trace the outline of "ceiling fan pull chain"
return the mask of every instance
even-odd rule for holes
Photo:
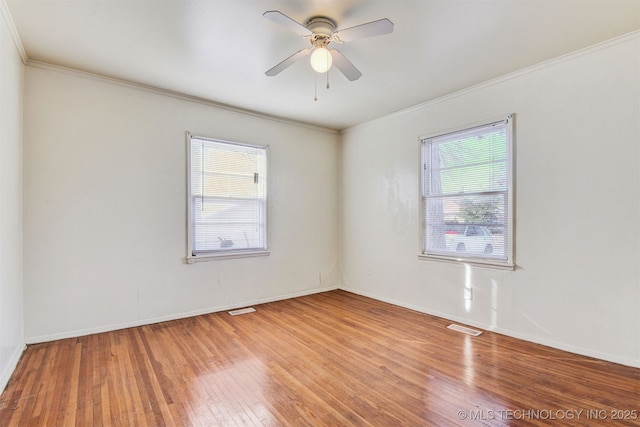
[[[327,70],[326,77],[326,89],[329,89],[330,88],[329,81],[329,73]]]
[[[314,101],[318,102],[317,101],[317,74],[314,70]]]

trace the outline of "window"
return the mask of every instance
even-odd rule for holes
[[[475,263],[513,267],[513,249],[512,139],[513,115],[505,119],[431,137],[421,138],[422,148],[422,182],[423,238],[422,256]]]
[[[266,255],[267,244],[266,237],[267,148],[216,140],[187,134],[189,147],[188,182],[188,238],[189,252],[186,261],[191,262],[213,256],[217,257],[224,256],[229,257],[259,255]]]

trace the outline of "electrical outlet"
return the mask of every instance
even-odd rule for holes
[[[465,287],[464,290],[464,299],[467,300],[473,300],[473,290],[474,289]]]

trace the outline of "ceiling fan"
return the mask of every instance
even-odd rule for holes
[[[362,73],[337,49],[329,49],[328,45],[332,42],[339,44],[358,39],[393,33],[394,24],[390,20],[385,18],[336,31],[336,22],[332,19],[325,16],[314,16],[306,20],[304,26],[279,11],[267,11],[262,16],[284,27],[301,36],[309,38],[311,44],[310,48],[301,49],[265,72],[266,76],[274,76],[301,59],[310,55],[310,62],[313,69],[319,73],[326,73],[334,64],[348,80],[353,81],[361,77]]]

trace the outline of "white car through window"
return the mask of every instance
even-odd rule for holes
[[[446,225],[445,234],[446,246],[448,250],[460,252],[475,253],[489,254],[493,253],[493,239],[492,234],[488,228],[484,226],[473,225],[455,224],[455,225]]]

